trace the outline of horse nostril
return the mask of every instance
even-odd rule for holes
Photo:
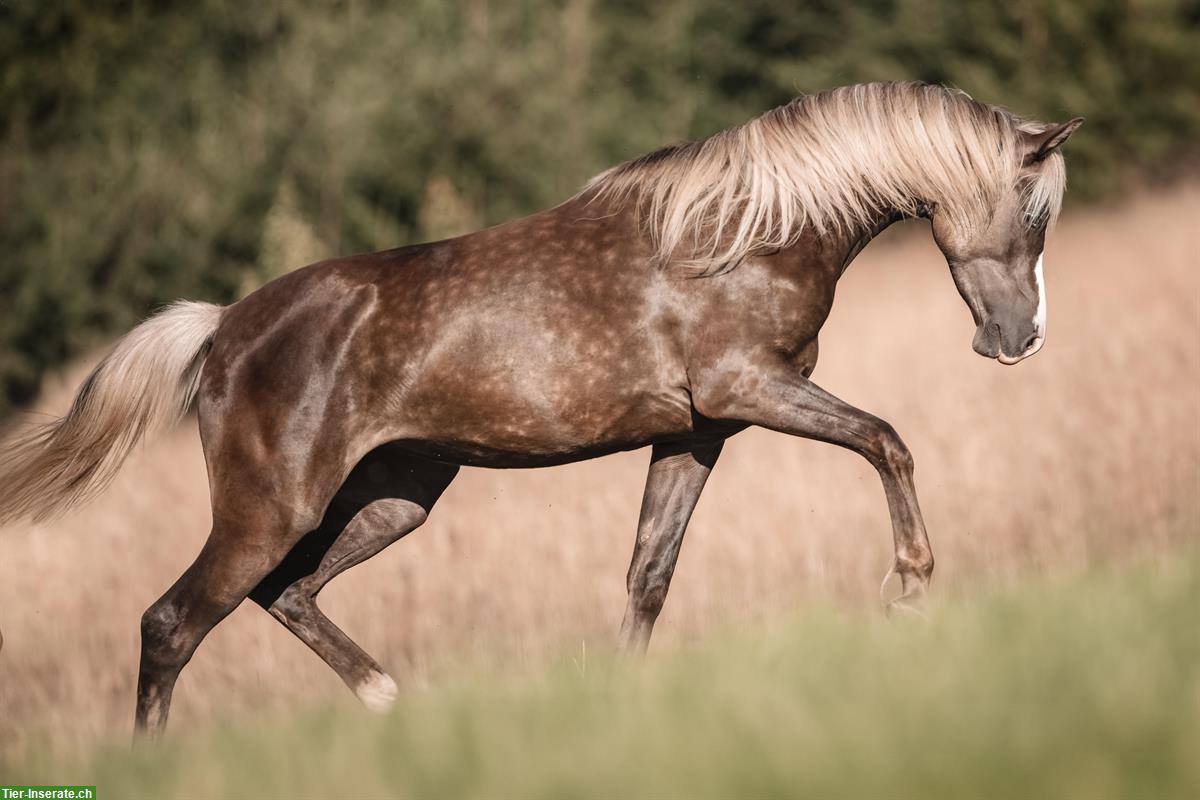
[[[1035,332],[1029,336],[1022,346],[1019,352],[1024,353],[1030,350],[1036,343],[1039,335]]]

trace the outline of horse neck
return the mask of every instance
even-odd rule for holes
[[[844,249],[844,255],[840,265],[839,274],[843,273],[856,256],[877,236],[893,224],[897,222],[916,217],[896,209],[881,209],[874,217],[864,224],[850,231],[837,235],[841,239],[834,248],[834,253]],[[924,211],[916,216],[926,216]]]

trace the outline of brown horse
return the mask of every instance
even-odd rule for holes
[[[1037,352],[1046,334],[1041,259],[1046,228],[1057,214],[1066,177],[1059,147],[1082,120],[1056,125],[1031,122],[937,85],[887,83],[853,86],[801,98],[704,141],[672,146],[608,171],[560,206],[463,237],[323,262],[283,276],[230,307],[180,302],[129,333],[88,377],[64,419],[16,435],[0,463],[0,519],[49,513],[102,488],[143,433],[176,422],[195,399],[212,496],[212,532],[196,561],[144,615],[136,720],[140,730],[163,730],[176,678],[206,634],[248,596],[266,609],[329,664],[369,708],[386,708],[397,692],[391,677],[319,611],[314,598],[329,580],[419,527],[462,465],[503,468],[553,465],[653,445],[628,584],[628,603],[620,635],[624,649],[643,652],[667,593],[686,525],[726,438],[752,424],[839,445],[865,456],[881,475],[891,515],[902,601],[924,591],[934,564],[914,489],[912,456],[890,425],[833,397],[809,380],[838,279],[854,256],[879,232],[899,218],[926,216],[976,324],[974,350],[1007,365]]]

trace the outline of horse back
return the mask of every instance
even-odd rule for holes
[[[239,412],[253,421],[240,425],[239,436],[270,439],[294,434],[349,443],[351,452],[386,441],[409,441],[412,448],[464,463],[517,466],[557,463],[688,434],[692,426],[678,299],[669,276],[649,264],[652,255],[631,215],[611,214],[578,202],[459,238],[321,262],[281,277],[227,310],[206,363],[201,386],[201,406],[210,418]]]

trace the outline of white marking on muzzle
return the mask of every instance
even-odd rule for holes
[[[395,701],[399,689],[391,676],[378,672],[372,672],[369,678],[354,689],[356,695],[365,706],[373,712],[382,713],[388,711]]]

